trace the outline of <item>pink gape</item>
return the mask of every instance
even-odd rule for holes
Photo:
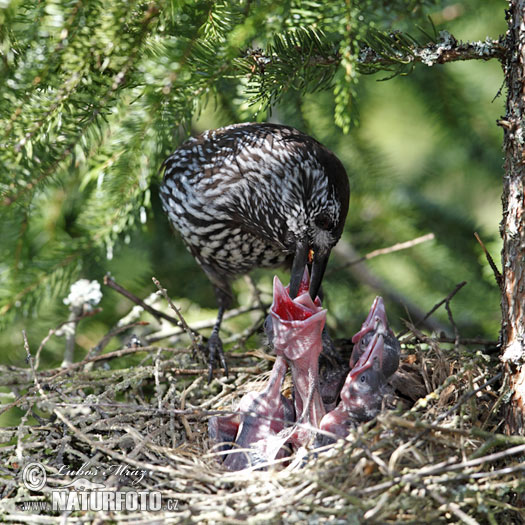
[[[235,471],[283,457],[289,452],[284,445],[289,441],[297,446],[307,444],[325,413],[318,386],[318,360],[322,347],[321,335],[326,319],[326,311],[321,308],[319,298],[314,303],[308,293],[309,275],[306,269],[299,288],[299,296],[293,300],[289,297],[289,287],[284,287],[276,276],[274,280],[274,300],[271,308],[268,328],[277,356],[267,387],[261,392],[249,392],[241,400],[235,414],[228,416],[210,418],[208,425],[210,440],[219,446],[217,450],[225,452],[224,466]],[[294,387],[295,414],[289,400],[281,394],[281,388],[288,365],[290,365]],[[300,426],[291,425],[295,420]]]
[[[273,293],[273,302],[270,312],[272,321],[273,345],[277,355],[285,357],[291,369],[292,379],[294,387],[294,402],[297,421],[301,426],[297,428],[293,440],[295,444],[304,445],[310,440],[311,432],[307,426],[318,428],[320,422],[325,413],[325,409],[319,391],[319,381],[318,366],[319,356],[322,350],[322,333],[326,320],[326,310],[322,309],[319,298],[313,302],[308,292],[309,275],[306,268],[301,283],[298,297],[294,299],[290,298],[288,289],[284,287],[278,278],[274,276]]]
[[[288,443],[294,447],[308,445],[318,428],[344,438],[348,433],[351,425],[372,419],[380,410],[388,379],[396,370],[399,363],[400,345],[389,327],[383,302],[380,296],[376,298],[361,329],[353,338],[354,348],[350,361],[351,369],[340,392],[341,401],[335,409],[327,413],[319,391],[318,361],[322,348],[322,334],[326,319],[326,310],[322,309],[319,297],[313,302],[309,294],[309,274],[305,268],[297,298],[291,300],[288,287],[284,287],[277,277],[274,278],[273,301],[266,329],[277,356],[267,387],[261,392],[249,392],[241,399],[236,413],[228,416],[209,418],[209,437],[225,455],[224,464],[228,469],[236,471],[287,456],[289,452]],[[291,370],[294,390],[294,406],[280,393],[288,366]],[[332,438],[318,434],[315,440],[316,446],[332,442]]]
[[[350,361],[350,366],[352,369],[365,351],[376,333],[381,333],[384,337],[384,351],[382,371],[387,378],[394,374],[399,365],[400,345],[389,325],[383,300],[381,297],[377,296],[374,300],[366,320],[362,325],[361,330],[353,336],[352,340],[354,347]]]
[[[326,414],[320,425],[321,430],[329,431],[340,437],[345,437],[348,433],[351,424],[370,420],[379,413],[388,379],[394,374],[399,365],[400,345],[389,326],[383,301],[381,297],[376,297],[368,315],[360,330],[352,339],[354,347],[350,361],[351,370],[341,390],[341,401],[337,408]],[[319,439],[316,444],[324,444],[331,441],[326,439]]]

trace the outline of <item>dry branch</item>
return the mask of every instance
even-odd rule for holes
[[[351,263],[346,269],[355,279],[377,291],[386,298],[405,307],[409,314],[415,321],[419,321],[424,318],[421,325],[431,330],[438,332],[445,331],[445,327],[440,323],[425,316],[424,312],[407,297],[387,283],[372,273],[370,269],[362,262],[356,262],[362,259],[352,245],[344,240],[340,240],[333,250],[336,257]]]
[[[387,523],[406,521],[434,523],[446,521],[447,513],[484,524],[489,514],[502,520],[516,517],[516,502],[510,494],[525,491],[525,484],[519,482],[522,465],[515,462],[525,448],[523,438],[506,436],[496,431],[501,422],[493,406],[498,402],[491,363],[483,356],[462,355],[463,345],[442,352],[438,341],[426,335],[423,350],[414,332],[403,346],[408,357],[401,366],[412,382],[422,385],[424,396],[414,404],[397,391],[378,418],[354,429],[346,440],[288,465],[282,459],[277,470],[225,473],[207,444],[207,420],[211,415],[230,412],[246,391],[261,388],[264,368],[246,354],[228,379],[220,376],[209,387],[203,379],[208,370],[185,367],[191,348],[149,347],[125,348],[103,355],[92,356],[63,370],[36,370],[29,359],[29,369],[0,370],[21,392],[14,404],[27,414],[17,428],[5,428],[0,434],[3,471],[1,475],[6,481],[2,494],[3,516],[6,521],[28,520],[35,523],[45,516],[21,511],[17,505],[36,496],[20,488],[20,473],[26,462],[39,461],[44,465],[49,479],[40,500],[49,501],[51,490],[61,488],[74,477],[61,473],[61,467],[76,468],[87,462],[97,474],[92,479],[115,489],[160,490],[164,498],[178,499],[177,510],[127,515],[125,519],[160,520],[166,523],[235,522],[249,515],[254,523],[315,519],[320,523],[355,515],[357,519]],[[142,364],[131,368],[86,370],[85,363],[105,360],[114,367],[119,361],[142,351],[146,358]],[[136,472],[147,472],[140,480],[134,474],[103,476],[112,466],[121,464]],[[476,399],[477,411],[463,410],[470,399]],[[79,511],[70,516],[69,521],[86,519],[87,515]],[[46,523],[59,523],[61,518],[45,514]],[[485,505],[481,511],[474,494],[481,494]],[[125,518],[118,513],[110,519],[121,523]],[[501,497],[501,487],[508,487],[507,496]],[[31,423],[31,414],[38,416],[37,424]],[[96,514],[99,520],[107,519],[103,513]],[[449,403],[440,404],[446,393]]]

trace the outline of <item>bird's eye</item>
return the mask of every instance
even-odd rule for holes
[[[367,382],[366,381],[366,379],[365,375],[361,375],[360,377],[360,381],[363,383]]]
[[[329,230],[333,229],[334,225],[333,221],[329,215],[325,213],[320,213],[322,214],[317,215],[315,219],[315,225],[324,230]]]

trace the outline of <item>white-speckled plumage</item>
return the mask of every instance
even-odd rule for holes
[[[348,208],[349,188],[345,170],[337,158],[317,141],[293,128],[271,124],[248,123],[235,125],[208,131],[197,137],[191,138],[179,147],[164,163],[164,180],[160,190],[161,200],[171,222],[214,285],[229,295],[229,281],[232,276],[249,272],[253,267],[269,267],[283,264],[293,255],[298,241],[307,239],[323,250],[329,251],[340,237]]]

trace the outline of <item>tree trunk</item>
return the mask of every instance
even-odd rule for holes
[[[524,189],[525,173],[525,0],[510,0],[508,13],[507,54],[504,65],[507,93],[506,116],[500,123],[504,129],[505,169],[503,195],[503,217],[500,228],[503,240],[502,263],[503,272],[502,291],[502,335],[503,351],[502,360],[504,364],[507,381],[513,393],[506,411],[506,424],[508,433],[525,434],[525,227],[524,223],[525,215]]]

